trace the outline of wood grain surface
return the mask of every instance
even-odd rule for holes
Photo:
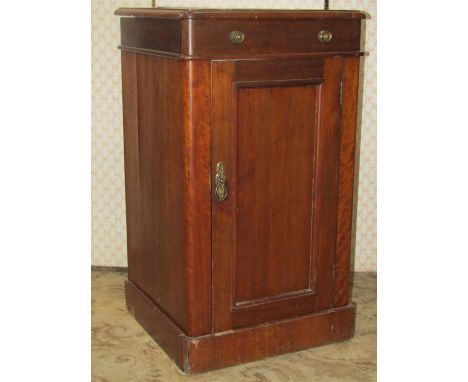
[[[133,283],[126,281],[125,288],[127,309],[144,328],[147,332],[177,364],[181,370],[188,374],[208,371],[281,354],[300,350],[310,347],[348,339],[354,334],[355,305],[324,311],[318,314],[308,315],[261,325],[198,337],[188,337],[142,292]]]
[[[183,76],[183,63],[165,58],[122,52],[123,104],[124,121],[127,222],[129,280],[136,284],[165,312],[170,315],[178,326],[187,330],[186,290],[187,280],[184,273],[186,243],[184,221],[184,187],[183,116],[183,93],[182,82],[172,80]]]
[[[114,14],[127,17],[121,17],[121,49],[139,51],[143,53],[161,54],[192,59],[203,58],[253,57],[257,55],[276,55],[327,54],[331,55],[342,54],[359,54],[362,12],[287,11],[245,10],[231,11],[211,10],[165,9],[130,9],[120,8]],[[232,42],[229,37],[232,31],[241,31],[246,38],[239,44]],[[320,41],[318,37],[320,31],[331,31],[332,39],[325,43]]]
[[[203,371],[348,338],[354,333],[354,307],[349,298],[349,268],[350,262],[359,57],[348,57],[347,53],[359,54],[360,20],[357,13],[344,12],[325,18],[326,13],[259,12],[260,19],[252,19],[249,12],[163,11],[139,17],[122,17],[122,68],[129,279],[127,286],[127,308],[184,371],[190,372]],[[216,173],[220,161],[225,165],[225,185],[229,190],[226,200],[218,201],[214,196]],[[246,32],[245,44],[233,44],[226,36],[236,28]],[[315,34],[322,29],[333,30],[334,38],[327,44],[319,43]]]
[[[273,10],[251,9],[226,10],[220,9],[206,9],[172,8],[156,7],[158,8],[120,8],[115,11],[115,15],[131,17],[132,16],[171,19],[253,19],[261,20],[266,19],[340,19],[344,20],[349,19],[361,19],[365,18],[365,14],[357,11],[347,11],[331,10],[327,11],[317,10]]]
[[[184,188],[185,192],[184,201],[184,216],[186,249],[185,268],[179,271],[185,271],[186,283],[188,325],[186,333],[193,336],[210,333],[212,329],[211,318],[212,291],[211,272],[212,259],[211,254],[211,192],[210,184],[211,136],[210,132],[211,124],[211,96],[210,89],[207,85],[211,79],[211,63],[207,61],[185,61],[183,83],[192,85],[184,88]],[[173,82],[181,80],[174,77]]]
[[[288,23],[283,20],[243,20],[235,19],[233,20],[194,20],[189,23],[190,36],[187,55],[194,56],[208,56],[221,57],[225,55],[266,54],[273,52],[283,54],[332,51],[339,52],[346,52],[359,51],[360,43],[360,20],[335,20],[331,19],[321,20],[297,20]],[[237,30],[245,34],[245,41],[240,44],[233,44],[229,38],[230,32]],[[318,33],[322,30],[329,30],[334,34],[331,42],[323,43],[318,40]]]
[[[342,96],[343,102],[342,119],[340,133],[340,154],[338,196],[338,205],[335,271],[335,300],[334,304],[336,307],[348,305],[350,294],[349,285],[349,277],[351,269],[350,258],[351,251],[353,200],[355,164],[355,158],[357,113],[359,72],[359,58],[344,58],[343,63],[343,92]]]
[[[281,69],[276,72],[274,62],[262,61],[237,63],[225,62],[215,63],[213,67],[213,172],[218,161],[225,162],[230,193],[226,201],[220,203],[213,201],[213,323],[215,332],[307,313],[313,311],[314,286],[310,266],[312,262],[311,239],[313,168],[315,148],[315,135],[317,96],[317,84],[321,83],[320,77],[301,85],[285,79],[290,78],[300,79],[305,73],[299,71],[297,75],[283,71],[284,61],[277,66]],[[247,68],[250,64],[260,72],[263,65],[261,81],[253,81]],[[244,68],[239,74],[237,66]],[[228,91],[234,86],[235,92]]]
[[[210,90],[205,85],[210,80],[211,70],[210,63],[202,61],[183,61],[122,51],[125,155],[129,274],[129,280],[137,285],[188,334],[195,335],[211,333],[211,231],[210,150]],[[187,82],[191,83],[192,87],[182,87]]]
[[[126,273],[100,270],[92,272],[92,338],[92,351],[91,356],[93,381],[110,382],[182,382],[188,379],[193,382],[255,381],[270,382],[321,382],[325,381],[370,382],[376,381],[376,273],[356,273],[353,278],[354,282],[352,290],[353,301],[357,303],[355,335],[350,340],[287,354],[191,376],[185,376],[162,349],[128,312],[125,306],[124,285]]]

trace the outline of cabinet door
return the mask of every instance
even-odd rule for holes
[[[259,60],[215,61],[212,65],[212,138],[213,238],[213,328],[215,332],[307,314],[331,308],[333,304],[333,289],[338,188],[339,133],[341,116],[340,97],[342,57],[287,60]]]

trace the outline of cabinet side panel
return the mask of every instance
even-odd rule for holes
[[[352,224],[355,159],[356,133],[357,113],[358,92],[359,58],[345,58],[343,64],[343,102],[342,119],[340,139],[340,161],[337,230],[336,254],[335,277],[335,306],[339,307],[347,305],[349,301],[349,282]]]
[[[127,241],[128,267],[130,271],[135,274],[141,274],[142,263],[137,260],[141,252],[140,223],[139,217],[140,213],[139,167],[138,123],[136,54],[134,53],[122,52],[121,58],[122,70],[122,83],[123,117],[125,179]]]
[[[134,57],[134,65],[123,65],[124,91],[124,110],[129,109],[133,118],[130,125],[126,117],[124,128],[126,132],[125,138],[133,137],[125,143],[126,171],[127,214],[129,218],[128,237],[130,245],[136,242],[135,246],[129,245],[129,280],[139,288],[181,328],[187,329],[185,288],[186,284],[184,275],[185,263],[184,209],[183,96],[182,84],[183,72],[183,63],[179,61],[155,56],[122,52],[123,56]],[[128,94],[127,87],[134,90]],[[137,110],[135,115],[135,103]]]

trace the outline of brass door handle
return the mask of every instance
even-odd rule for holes
[[[321,30],[318,34],[318,40],[322,43],[327,43],[331,41],[333,36],[332,32],[328,30]]]
[[[243,43],[245,39],[245,34],[241,31],[235,30],[230,33],[229,38],[232,43],[239,44]]]
[[[228,194],[228,188],[226,180],[225,169],[225,165],[223,162],[219,162],[216,164],[215,183],[215,190],[214,194],[215,198],[218,202],[222,202],[223,201],[227,198]]]

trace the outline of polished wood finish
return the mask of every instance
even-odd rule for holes
[[[327,58],[296,61],[219,62],[213,63],[213,167],[219,160],[226,163],[230,194],[224,203],[213,202],[213,265],[217,272],[213,280],[214,312],[213,324],[217,332],[330,308],[333,302],[334,241],[327,238],[336,237],[336,224],[339,134],[340,124],[340,88],[342,68],[342,58]],[[258,81],[252,80],[258,72]]]
[[[146,18],[121,18],[120,22],[121,34],[122,37],[121,42],[122,46],[135,47],[140,47],[148,50],[178,54],[182,53],[182,22],[177,20],[166,20],[162,19],[155,23],[152,19]]]
[[[329,85],[324,87],[322,97],[323,111],[320,116],[321,133],[319,139],[318,147],[317,168],[319,181],[316,185],[316,203],[315,220],[320,223],[315,225],[314,238],[317,253],[323,255],[318,257],[315,267],[321,275],[317,282],[317,289],[321,291],[317,296],[314,307],[316,311],[329,308],[333,300],[333,286],[335,243],[333,239],[336,235],[337,192],[338,176],[339,141],[340,119],[341,115],[340,96],[342,61],[342,57],[329,57],[325,66],[325,82]]]
[[[185,276],[187,280],[187,311],[188,323],[187,334],[195,336],[208,333],[212,330],[211,319],[212,295],[211,268],[212,264],[211,249],[211,190],[210,186],[211,136],[210,132],[211,124],[211,96],[209,84],[211,77],[211,63],[207,61],[184,61],[185,75],[182,82],[180,78],[172,78],[172,82],[180,82],[191,85],[184,87],[184,171],[185,207],[184,221],[186,229],[186,243]]]
[[[127,309],[143,327],[148,333],[164,350],[169,357],[173,359],[180,368],[185,371],[184,363],[185,361],[184,342],[183,342],[185,334],[169,317],[165,311],[155,304],[153,300],[143,293],[140,288],[130,281],[126,281],[125,288],[126,305]]]
[[[184,201],[183,131],[181,127],[183,120],[183,87],[180,81],[174,82],[173,79],[183,76],[183,63],[168,59],[122,52],[124,121],[127,215],[128,236],[129,240],[128,255],[129,278],[159,304],[173,319],[181,327],[187,329],[186,302],[186,279],[179,269],[185,268]],[[158,278],[154,277],[154,272],[158,272]]]
[[[128,9],[122,8],[116,11],[116,15],[127,16],[121,18],[122,49],[148,53],[163,54],[193,59],[240,57],[252,57],[256,55],[269,55],[274,54],[278,56],[321,54],[329,52],[351,55],[359,53],[361,23],[362,13],[341,11],[297,11],[218,11],[154,9]],[[229,38],[230,33],[235,30],[242,31],[246,37],[242,44],[234,44]],[[321,30],[330,30],[334,36],[329,43],[319,42],[318,35]]]
[[[236,84],[244,83],[252,87],[256,84],[263,86],[262,81],[275,81],[274,85],[278,86],[280,81],[304,81],[312,79],[319,81],[323,81],[323,59],[319,58],[309,59],[281,60],[262,60],[236,61],[236,76],[234,80]]]
[[[280,321],[270,324],[256,326],[197,337],[189,337],[183,332],[146,296],[133,283],[126,281],[125,289],[127,309],[146,330],[151,337],[163,348],[168,356],[175,361],[178,367],[186,373],[197,373],[287,353],[301,350],[314,346],[319,346],[338,341],[345,340],[353,336],[354,332],[355,308],[353,304],[343,307],[330,309],[316,314]]]
[[[266,20],[260,23],[256,20],[194,20],[190,23],[191,37],[187,54],[195,56],[220,56],[236,54],[266,54],[273,52],[284,54],[328,51],[359,51],[360,20],[329,20],[296,20],[288,25],[282,20]],[[241,44],[233,44],[228,37],[232,30],[242,31],[245,35],[245,41]],[[328,43],[321,43],[318,39],[318,33],[322,30],[330,30],[333,34],[332,40]]]
[[[122,51],[125,159],[129,280],[135,283],[167,313],[177,325],[191,335],[198,335],[211,330],[211,198],[209,186],[210,110],[210,89],[203,86],[210,77],[210,62],[197,62],[196,67],[192,62]],[[194,84],[191,88],[183,87],[186,80]]]
[[[293,20],[302,19],[339,19],[343,20],[350,19],[364,19],[366,15],[358,11],[349,11],[331,10],[327,11],[317,10],[275,10],[253,9],[233,9],[229,10],[223,9],[208,9],[186,8],[188,9],[156,7],[158,8],[120,8],[115,11],[115,15],[131,17],[145,17],[167,19],[251,19],[259,20],[270,19],[289,19]]]
[[[358,109],[359,62],[359,58],[343,58],[343,72],[342,76],[343,86],[342,93],[343,105],[340,135],[340,161],[338,195],[337,235],[336,244],[335,275],[335,307],[344,306],[349,303],[350,289],[349,274],[350,276],[350,263],[353,205],[354,177],[355,163],[356,131],[356,124]]]
[[[121,9],[115,13],[121,15],[123,106],[129,279],[126,288],[127,308],[185,372],[199,372],[352,337],[355,311],[349,299],[349,284],[359,63],[360,13],[328,11],[219,11],[152,9]],[[220,203],[214,197],[216,163],[224,162],[228,193],[227,199]],[[316,41],[317,28],[331,28],[336,39],[327,44]],[[245,31],[246,37],[244,44],[232,44],[226,34],[235,28]]]

